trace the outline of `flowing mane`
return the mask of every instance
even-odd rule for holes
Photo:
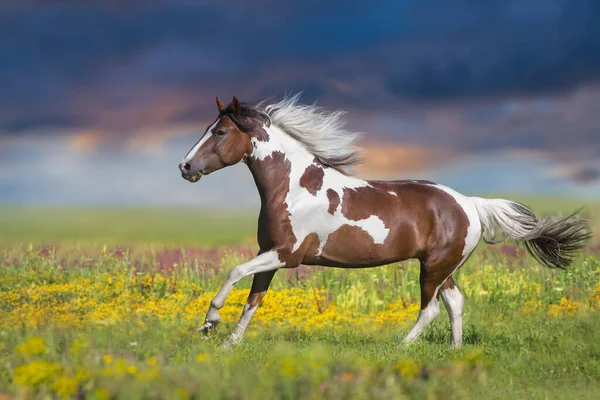
[[[315,105],[298,104],[300,93],[268,105],[264,101],[257,104],[256,108],[265,113],[272,124],[280,128],[287,134],[302,143],[320,162],[333,168],[352,167],[360,162],[360,149],[356,146],[361,138],[361,133],[348,131],[344,127],[346,122],[343,116],[345,111],[337,111],[331,112]]]

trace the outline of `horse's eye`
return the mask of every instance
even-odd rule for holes
[[[216,133],[217,136],[224,136],[226,132],[223,130],[218,130]]]

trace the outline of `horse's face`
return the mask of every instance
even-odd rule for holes
[[[202,175],[207,175],[215,171],[228,166],[233,165],[243,160],[245,156],[251,152],[251,145],[250,136],[246,133],[240,130],[230,117],[221,113],[226,108],[217,100],[219,107],[220,114],[216,121],[208,127],[204,134],[191,150],[187,154],[179,165],[180,170],[183,178],[193,183],[198,181]],[[238,100],[234,98],[234,103]]]

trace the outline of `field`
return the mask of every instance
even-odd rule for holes
[[[387,398],[512,398],[597,398],[600,385],[600,249],[597,238],[567,272],[543,268],[522,250],[512,245],[480,246],[455,278],[466,298],[464,322],[465,344],[459,351],[449,348],[449,323],[445,310],[416,343],[408,347],[400,344],[418,314],[418,267],[414,261],[372,269],[349,270],[306,267],[278,272],[241,345],[228,351],[218,348],[236,324],[249,290],[251,278],[243,279],[231,293],[221,315],[224,319],[215,335],[205,338],[197,332],[211,300],[231,267],[252,257],[257,249],[254,241],[255,217],[253,213],[228,214],[189,210],[113,209],[31,209],[5,207],[0,209],[0,399],[84,398],[103,399],[192,398],[200,399]],[[519,199],[530,203],[537,212],[565,212],[584,205],[595,229],[600,215],[600,203],[591,201]]]

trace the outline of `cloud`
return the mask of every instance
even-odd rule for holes
[[[597,183],[600,179],[600,171],[598,168],[590,167],[582,167],[575,171],[571,178],[574,182],[585,185],[593,183]]]
[[[600,5],[597,1],[533,0],[456,1],[427,0],[413,2],[387,0],[375,6],[367,2],[310,0],[303,2],[261,0],[256,2],[226,1],[191,2],[187,0],[140,2],[72,1],[48,2],[31,0],[0,5],[0,197],[30,201],[42,198],[54,201],[116,201],[185,204],[198,200],[185,182],[172,181],[173,167],[216,114],[214,95],[228,102],[234,94],[245,102],[302,90],[304,102],[316,101],[327,108],[348,110],[349,128],[365,132],[367,163],[359,168],[360,175],[377,177],[445,179],[467,189],[513,186],[521,191],[534,187],[550,190],[596,190],[594,171],[600,152]],[[243,194],[211,177],[202,184],[216,193],[199,199],[201,205],[238,200]],[[39,177],[35,182],[13,177],[15,164],[28,176]],[[491,170],[502,171],[502,162],[512,176],[487,178]],[[570,168],[570,174],[551,175],[560,168]],[[533,168],[522,177],[519,169]],[[224,178],[238,179],[224,171]]]
[[[596,163],[592,164],[583,162],[584,163],[573,162],[573,163],[562,165],[554,169],[554,176],[560,179],[564,179],[580,186],[594,186],[600,184],[600,164]]]
[[[431,147],[409,146],[405,146],[389,143],[368,142],[362,145],[363,151],[362,155],[363,163],[357,167],[357,171],[360,176],[366,179],[397,179],[402,176],[407,177],[424,170],[430,169],[446,163],[451,159],[456,156],[446,149],[438,149]]]
[[[597,82],[600,75],[600,6],[592,0],[569,2],[558,0],[532,1],[463,1],[458,4],[429,0],[416,3],[387,1],[377,7],[358,1],[309,2],[263,1],[247,4],[243,2],[133,2],[124,7],[115,2],[30,2],[0,8],[0,87],[0,133],[18,134],[42,128],[93,129],[131,131],[140,126],[166,126],[172,122],[189,123],[206,111],[215,93],[227,98],[234,94],[251,99],[281,94],[285,90],[305,90],[307,100],[320,98],[324,104],[336,108],[398,111],[408,104],[428,106],[442,102],[563,93]],[[171,112],[166,112],[168,102],[174,104]],[[156,103],[163,107],[156,117]]]

